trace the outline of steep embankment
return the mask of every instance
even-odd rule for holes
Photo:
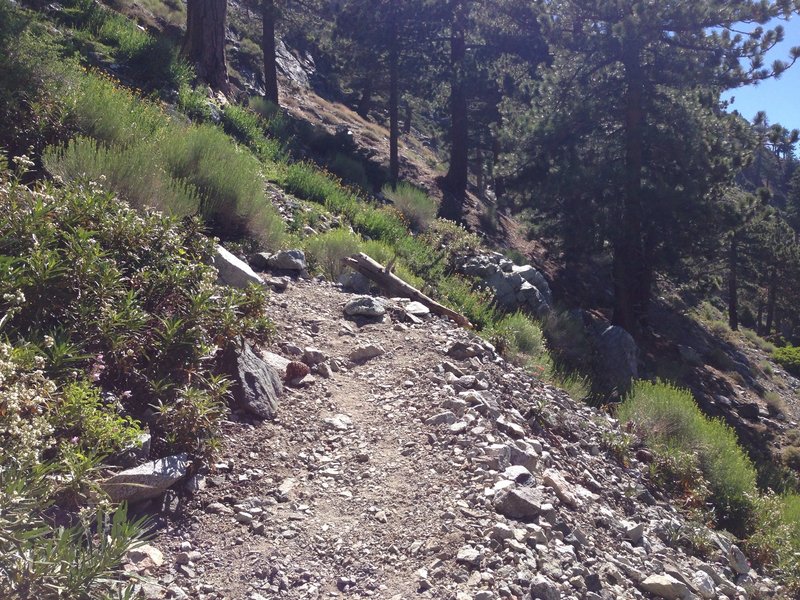
[[[772,594],[776,584],[749,571],[745,560],[726,538],[692,522],[648,487],[648,467],[623,449],[624,435],[610,418],[585,406],[500,359],[482,341],[445,320],[431,319],[419,325],[401,323],[404,311],[391,309],[383,319],[345,318],[342,308],[351,297],[327,283],[300,281],[270,299],[269,310],[278,327],[278,348],[288,358],[317,364],[314,374],[298,387],[286,389],[275,422],[255,423],[238,413],[225,425],[222,455],[212,469],[192,482],[201,489],[171,516],[151,544],[163,552],[163,563],[154,568],[148,560],[129,566],[153,577],[146,587],[149,597],[244,598],[314,598],[344,593],[352,597],[401,598],[417,596],[436,598],[534,598],[751,597],[756,593]],[[355,362],[349,358],[357,348],[372,344],[385,351],[372,359]],[[610,450],[613,446],[628,466],[621,466]]]

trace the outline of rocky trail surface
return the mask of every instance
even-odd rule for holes
[[[609,451],[620,434],[617,424],[604,414],[580,404],[500,358],[483,341],[446,320],[431,317],[413,324],[398,301],[385,301],[387,314],[373,318],[345,315],[343,308],[353,297],[328,283],[300,280],[270,298],[270,313],[278,328],[273,351],[288,360],[268,355],[268,363],[304,362],[312,370],[298,385],[285,387],[275,421],[255,422],[236,412],[225,425],[220,455],[208,472],[189,480],[195,491],[163,518],[158,532],[148,545],[131,555],[127,569],[141,577],[143,592],[150,598],[250,599],[277,598],[446,598],[480,600],[507,598],[573,599],[781,597],[775,583],[751,570],[742,552],[724,536],[692,524],[647,485],[648,465],[630,455],[624,467]],[[693,557],[688,549],[702,537],[705,559]]]

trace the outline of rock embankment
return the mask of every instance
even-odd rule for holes
[[[354,298],[325,283],[300,281],[270,299],[270,311],[279,328],[274,351],[290,364],[303,363],[308,370],[286,387],[273,422],[253,422],[247,412],[234,413],[225,426],[221,455],[211,470],[190,480],[197,491],[151,543],[162,560],[145,559],[128,567],[140,573],[148,597],[189,597],[209,600],[330,597],[498,599],[741,598],[780,596],[775,583],[751,570],[742,552],[725,536],[693,523],[649,486],[647,465],[628,455],[624,467],[609,449],[621,449],[619,427],[611,418],[579,403],[499,358],[487,344],[446,320],[428,317],[420,324],[405,320],[401,303],[386,300],[384,314],[345,316],[344,307]]]

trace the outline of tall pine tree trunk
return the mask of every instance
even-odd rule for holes
[[[728,259],[728,268],[729,272],[728,281],[728,315],[730,328],[735,331],[738,330],[739,321],[738,316],[738,239],[737,234],[735,231],[731,236],[729,244]]]
[[[627,88],[625,94],[625,152],[622,217],[621,229],[614,242],[613,271],[615,300],[613,322],[625,329],[635,337],[640,334],[650,300],[651,275],[644,249],[641,176],[643,165],[643,76],[640,63],[638,44],[632,43],[624,49],[624,65]]]
[[[262,0],[261,8],[262,14],[262,48],[264,64],[264,71],[265,99],[279,106],[279,92],[277,74],[275,28],[277,16],[274,0]]]
[[[764,336],[769,336],[772,330],[773,320],[774,322],[777,295],[778,281],[778,272],[777,268],[773,266],[770,271],[768,295],[766,310],[766,320],[764,330]]]
[[[373,89],[373,84],[372,77],[367,77],[364,81],[361,90],[361,95],[356,110],[357,114],[365,119],[368,118],[369,111],[372,103]]]
[[[204,80],[215,90],[221,91],[227,95],[230,91],[230,87],[225,56],[225,37],[227,0],[188,0],[187,7],[187,29],[183,44],[182,51],[196,69],[198,77]]]
[[[465,0],[459,0],[454,3],[453,26],[451,37],[451,79],[450,102],[451,121],[450,128],[450,156],[449,167],[445,180],[447,190],[439,213],[444,217],[460,223],[463,219],[463,211],[468,180],[468,101],[465,77],[466,41],[466,11]]]
[[[389,74],[390,78],[389,101],[390,131],[390,181],[394,189],[399,179],[399,48],[397,16],[397,8],[396,3],[401,0],[392,0],[391,13],[390,17],[391,21],[389,57]]]

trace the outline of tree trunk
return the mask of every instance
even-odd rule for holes
[[[357,114],[367,120],[371,106],[373,93],[373,84],[372,77],[367,77],[362,86],[360,98],[356,108]]]
[[[764,304],[763,299],[760,299],[758,305],[757,312],[756,327],[756,331],[759,335],[763,335],[763,318]]]
[[[455,2],[453,18],[453,29],[451,37],[451,80],[450,103],[451,116],[450,133],[450,158],[448,172],[444,180],[448,191],[442,203],[440,212],[443,217],[459,222],[463,221],[463,209],[468,181],[468,108],[465,75],[466,41],[465,37],[466,23],[466,9],[464,0]]]
[[[766,321],[764,329],[764,336],[769,336],[771,332],[775,314],[778,283],[778,271],[776,267],[772,267],[770,272],[768,296],[766,311]]]
[[[277,17],[277,12],[275,7],[274,0],[262,0],[261,8],[262,12],[262,48],[264,64],[264,73],[265,99],[279,106],[279,94],[277,72],[275,28]]]
[[[728,287],[728,308],[729,326],[734,331],[738,330],[739,321],[738,316],[738,238],[735,231],[731,236],[728,255],[728,268],[729,272]]]
[[[627,89],[625,93],[625,153],[623,201],[620,230],[614,242],[613,271],[615,302],[614,306],[613,323],[622,327],[635,337],[640,336],[642,324],[645,320],[651,293],[651,274],[646,260],[644,248],[641,175],[643,163],[643,75],[641,69],[638,44],[633,43],[624,48],[624,64]]]
[[[187,29],[182,48],[183,53],[196,68],[198,77],[204,80],[215,90],[228,94],[230,90],[225,54],[225,37],[227,0],[188,0],[187,7]]]
[[[394,189],[399,179],[399,46],[396,2],[401,0],[393,0],[390,17],[391,21],[389,59],[389,73],[390,77],[389,102],[390,130],[390,181]]]

